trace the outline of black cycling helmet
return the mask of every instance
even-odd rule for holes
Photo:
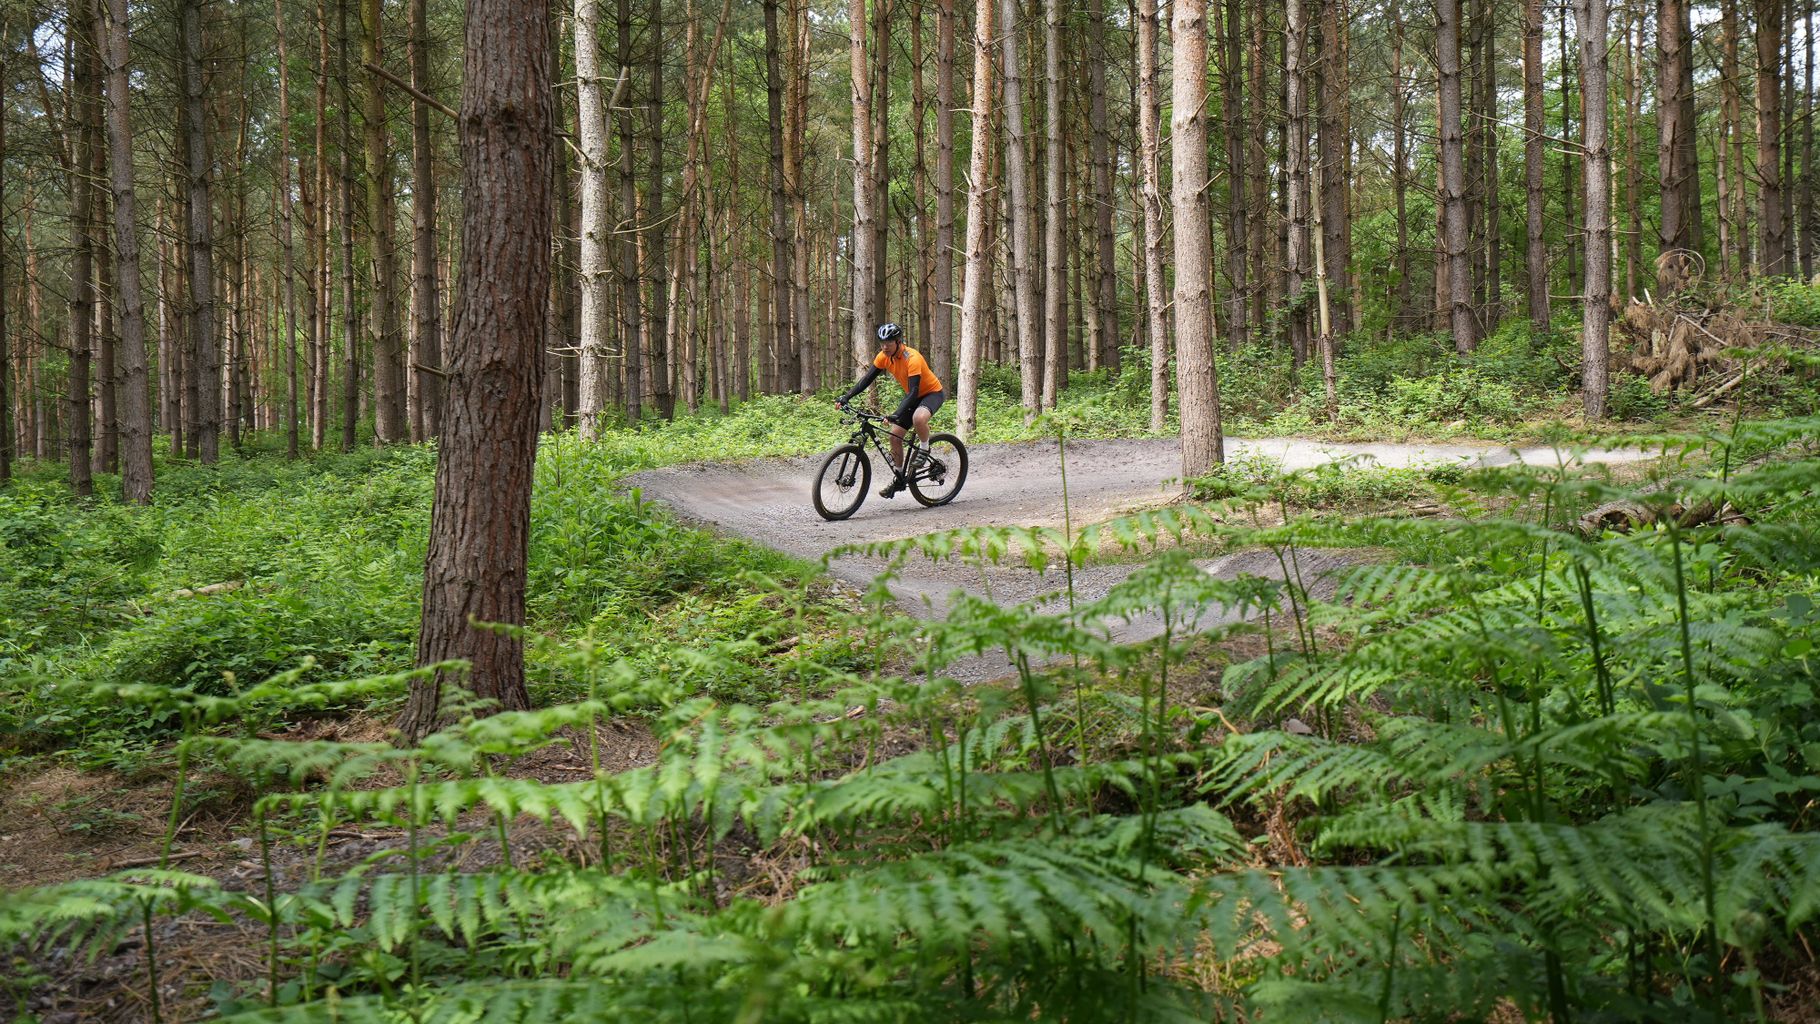
[[[902,341],[903,333],[899,325],[893,322],[887,322],[878,326],[875,333],[878,340],[882,343],[897,340]]]

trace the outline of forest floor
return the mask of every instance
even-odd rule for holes
[[[951,504],[924,509],[907,494],[889,501],[872,494],[848,521],[824,522],[811,506],[808,492],[822,456],[691,463],[631,474],[620,484],[673,508],[682,519],[807,560],[825,560],[833,576],[862,590],[888,570],[890,590],[912,614],[941,614],[959,591],[1002,604],[1055,600],[1097,600],[1142,563],[1115,559],[1078,567],[1066,578],[1056,566],[1042,572],[1017,563],[982,567],[954,560],[911,559],[894,568],[887,556],[835,553],[850,546],[878,544],[957,528],[987,526],[1064,527],[1064,506],[1073,529],[1182,500],[1180,438],[1074,440],[1066,445],[1066,507],[1058,445],[1044,441],[971,445],[967,482]],[[1653,459],[1652,452],[1626,448],[1509,447],[1483,443],[1342,443],[1298,438],[1226,439],[1227,460],[1234,465],[1264,464],[1287,474],[1341,462],[1359,468],[1408,469],[1460,466],[1618,464]],[[1297,575],[1318,594],[1325,573],[1371,556],[1365,551],[1311,550],[1288,568],[1264,551],[1227,552],[1201,560],[1200,568],[1217,577]],[[1165,626],[1159,615],[1108,623],[1116,640],[1133,644],[1159,635]],[[981,658],[949,666],[944,673],[967,682],[1001,677],[1010,669],[1001,658]],[[1212,608],[1199,622],[1202,629],[1230,620],[1230,612]]]

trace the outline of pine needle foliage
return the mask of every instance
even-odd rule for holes
[[[410,676],[308,685],[295,673],[237,693],[118,685],[105,697],[160,710],[184,722],[180,766],[205,762],[254,780],[265,878],[250,892],[161,866],[14,894],[0,909],[0,943],[104,953],[157,919],[199,913],[254,921],[266,931],[268,977],[221,1008],[231,1020],[284,1021],[1356,1021],[1481,1019],[1508,1010],[1559,1020],[1730,1020],[1765,1016],[1786,964],[1806,958],[1820,904],[1820,845],[1811,810],[1820,786],[1820,607],[1820,418],[1653,439],[1666,454],[1648,479],[1628,484],[1560,469],[1504,468],[1461,475],[1462,505],[1504,510],[1454,519],[1266,519],[1293,480],[1251,482],[1218,503],[1145,512],[1081,531],[974,528],[865,548],[866,554],[1070,570],[1109,546],[1147,558],[1099,600],[1003,607],[960,595],[943,617],[862,622],[887,672],[794,660],[801,698],[759,708],[713,700],[700,689],[724,650],[677,658],[657,671],[587,649],[569,652],[588,698],[547,708],[459,720],[414,746],[259,738],[246,723],[398,691]],[[659,746],[654,762],[618,772],[601,767],[602,721],[628,708],[647,709]],[[1279,575],[1215,579],[1179,541],[1272,552]],[[1662,511],[1653,527],[1589,537],[1575,526],[1581,509],[1618,496]],[[328,834],[349,826],[392,830],[389,850],[352,866],[324,860]],[[959,658],[995,652],[1016,670],[1009,686],[962,687],[943,672]],[[592,768],[570,779],[542,781],[512,767],[551,745],[575,750]],[[1379,550],[1320,586],[1300,568],[1313,547]],[[1163,635],[1134,647],[1113,643],[1111,626],[1160,617]],[[1205,644],[1231,638],[1244,655],[1208,676]],[[1678,517],[1702,501],[1731,513],[1684,527]],[[527,828],[564,840],[523,849]],[[274,871],[272,849],[302,870]]]

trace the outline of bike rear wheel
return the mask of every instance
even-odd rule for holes
[[[965,482],[968,466],[968,456],[964,444],[954,435],[944,433],[931,435],[926,452],[919,453],[922,460],[909,473],[909,487],[916,500],[925,506],[932,507],[946,504],[958,494]]]
[[[812,498],[815,509],[825,520],[834,521],[844,520],[854,514],[864,501],[871,478],[870,461],[863,449],[857,445],[849,443],[836,448],[825,457],[816,476],[812,491]]]

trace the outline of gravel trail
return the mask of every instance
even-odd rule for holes
[[[1062,488],[1056,443],[1046,441],[971,445],[969,475],[962,491],[947,507],[923,508],[907,493],[887,501],[872,493],[853,517],[841,522],[822,521],[810,503],[810,485],[822,456],[681,465],[634,474],[621,485],[672,507],[682,518],[811,561],[843,545],[900,539],[959,527],[988,525],[1061,526]],[[1072,441],[1067,446],[1068,495],[1072,520],[1078,526],[1169,502],[1179,493],[1181,458],[1179,438]],[[1513,448],[1482,444],[1334,443],[1291,438],[1252,440],[1227,438],[1227,458],[1265,457],[1292,471],[1346,458],[1387,467],[1584,463],[1635,461],[1651,457],[1641,450],[1597,449],[1575,453],[1550,447]],[[904,565],[893,589],[907,609],[924,614],[938,613],[955,590],[990,595],[1001,603],[1013,603],[1061,591],[1060,574],[1040,575],[1019,566],[993,567],[984,576],[974,567],[917,560]],[[1277,574],[1275,558],[1242,552],[1204,561],[1201,568],[1221,577]],[[1091,601],[1131,571],[1130,564],[1088,566],[1075,573],[1076,596]],[[836,578],[865,588],[885,566],[877,559],[842,557],[829,565]],[[1343,552],[1308,552],[1303,559],[1304,581],[1351,561]],[[1113,635],[1131,643],[1158,635],[1161,622],[1118,623]],[[1002,665],[963,666],[961,675],[988,678],[1002,673]],[[1230,617],[1217,612],[1202,619],[1209,627]],[[873,491],[882,483],[875,465]]]

